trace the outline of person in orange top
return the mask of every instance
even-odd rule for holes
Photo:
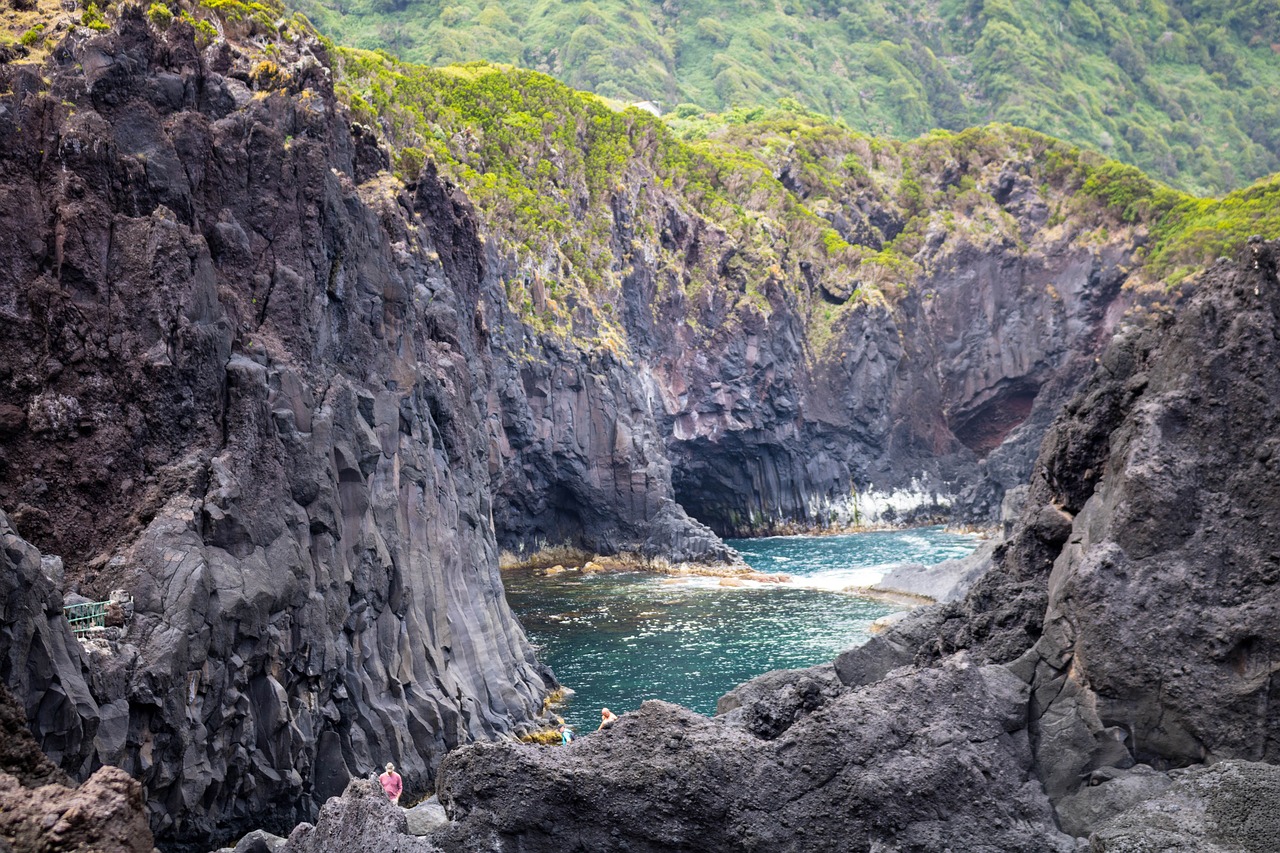
[[[397,805],[403,789],[402,777],[395,771],[393,763],[387,763],[385,769],[386,772],[379,776],[379,781],[388,797],[392,803]]]

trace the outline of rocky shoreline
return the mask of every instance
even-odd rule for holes
[[[1270,446],[1280,388],[1280,284],[1275,273],[1277,245],[1254,242],[1239,263],[1215,265],[1179,312],[1127,330],[1109,347],[1093,377],[1049,432],[1017,522],[987,557],[991,565],[962,600],[922,609],[828,667],[765,675],[722,700],[720,715],[710,720],[652,701],[614,727],[558,751],[494,742],[451,752],[441,769],[439,796],[453,822],[432,838],[444,851],[558,850],[568,836],[590,849],[674,850],[1087,850],[1272,850],[1280,840],[1274,722],[1268,709],[1280,628],[1273,562],[1276,534],[1265,513],[1280,495]]]
[[[258,828],[295,831],[294,849],[555,850],[566,832],[587,850],[970,849],[1128,850],[1145,829],[1250,849],[1275,849],[1268,825],[1230,819],[1245,802],[1272,815],[1270,762],[1280,759],[1279,527],[1280,330],[1275,245],[1256,240],[1142,324],[1121,322],[1142,229],[1060,229],[1024,152],[976,152],[963,169],[1001,227],[990,239],[931,232],[900,301],[858,303],[818,359],[790,283],[771,281],[756,303],[725,298],[745,288],[738,246],[675,196],[609,198],[618,264],[627,348],[584,348],[527,325],[505,289],[522,271],[488,239],[474,206],[428,164],[411,182],[393,176],[388,148],[339,99],[329,49],[301,20],[219,17],[217,26],[121,5],[102,29],[78,25],[54,0],[34,0],[58,27],[33,61],[0,60],[0,516],[0,675],[45,764],[22,742],[0,778],[5,844],[27,846],[35,825],[101,849],[192,848]],[[990,520],[1003,500],[1011,509],[1004,539],[939,575],[900,570],[879,591],[937,599],[825,668],[768,675],[734,691],[715,720],[657,702],[565,750],[536,749],[511,738],[540,727],[555,677],[540,664],[504,599],[499,555],[559,541],[617,567],[632,559],[734,583],[777,581],[745,573],[718,535],[946,511]],[[359,780],[391,759],[414,791],[437,790],[450,822],[418,842]],[[877,243],[902,226],[873,192],[831,212],[831,222]],[[66,622],[65,602],[115,600],[98,642],[81,643]],[[679,282],[705,266],[718,277],[695,304]],[[945,192],[961,164],[917,176]],[[803,283],[816,301],[845,300],[825,282]]]

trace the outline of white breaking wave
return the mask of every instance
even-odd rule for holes
[[[880,581],[895,564],[884,564],[872,566],[821,571],[812,575],[793,577],[787,585],[794,587],[830,591],[839,591],[852,587],[869,587]]]

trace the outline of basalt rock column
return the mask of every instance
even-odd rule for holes
[[[7,201],[0,208],[0,296],[8,331],[2,343],[6,402],[0,496],[21,532],[68,561],[68,582],[90,593],[123,587],[134,596],[135,614],[112,650],[94,663],[91,687],[102,723],[94,753],[64,760],[69,771],[100,762],[118,764],[145,784],[154,829],[169,840],[263,825],[284,828],[388,759],[399,764],[411,789],[430,787],[439,755],[460,742],[518,728],[537,713],[548,682],[506,606],[496,568],[484,419],[490,365],[479,291],[486,270],[469,205],[428,172],[408,191],[386,174],[386,155],[334,100],[323,47],[304,38],[284,39],[270,63],[221,38],[204,49],[181,21],[161,30],[131,9],[104,35],[78,30],[53,53],[45,85],[21,68],[0,68],[0,182]],[[92,734],[93,708],[78,723]]]

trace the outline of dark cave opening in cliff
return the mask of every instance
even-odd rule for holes
[[[728,437],[714,443],[700,437],[683,443],[681,449],[673,454],[672,484],[675,498],[688,515],[711,528],[718,535],[727,539],[764,534],[778,516],[796,518],[803,516],[805,504],[803,489],[797,484],[794,460],[785,454],[775,455],[772,448],[741,442]]]
[[[1040,388],[1039,384],[1029,379],[1021,379],[1004,385],[988,400],[971,410],[951,417],[950,428],[958,440],[968,448],[980,459],[984,458],[1004,441],[1006,437],[1029,417]]]

